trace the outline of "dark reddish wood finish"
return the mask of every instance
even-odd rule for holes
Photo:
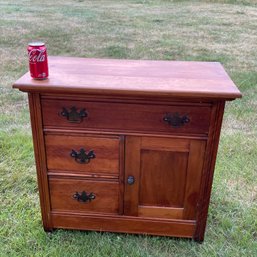
[[[41,109],[40,98],[39,94],[33,94],[29,93],[28,95],[30,112],[31,123],[33,139],[35,159],[36,163],[37,177],[39,192],[40,198],[40,202],[42,218],[43,226],[45,231],[51,231],[53,228],[50,212],[50,203],[48,183],[46,163],[45,149],[44,144],[44,138],[42,128],[42,122]]]
[[[61,101],[42,99],[43,113],[43,123],[46,128],[51,127],[60,127],[103,130],[116,131],[116,130],[131,131],[138,131],[146,133],[154,132],[167,134],[170,133],[180,133],[207,134],[209,129],[209,123],[211,110],[211,106],[194,106],[194,104],[186,104],[182,106],[175,103],[168,105],[160,105],[130,104],[120,103],[98,102],[73,101],[59,100]],[[84,118],[81,123],[71,123],[64,117],[59,114],[62,112],[63,107],[69,109],[74,106],[79,110],[86,108],[88,117]],[[162,120],[167,113],[173,114],[177,113],[181,116],[187,115],[190,120],[189,122],[179,128],[175,128]]]
[[[118,214],[119,200],[122,201],[122,199],[119,199],[119,185],[118,181],[112,181],[96,179],[94,180],[70,178],[68,179],[64,177],[63,178],[50,176],[49,180],[49,184],[51,203],[51,207],[52,211],[59,211],[76,213],[80,212],[85,213],[114,213]],[[89,202],[80,202],[73,198],[73,196],[76,192],[80,193],[84,191],[87,193],[92,193],[95,195],[95,199],[94,199]]]
[[[85,59],[61,57],[49,57],[50,75],[49,80],[41,81],[31,80],[28,73],[14,84],[14,88],[29,92],[29,101],[41,207],[44,229],[62,228],[146,234],[194,238],[197,241],[203,241],[210,198],[213,176],[225,101],[241,97],[240,92],[229,78],[219,63],[116,60]],[[62,109],[74,107],[87,109],[87,116],[78,123],[71,123],[61,115]],[[70,155],[72,149],[77,150],[81,148],[95,151],[96,157],[87,164],[76,163]],[[181,116],[187,115],[191,121],[176,128],[162,120],[166,113],[177,113]],[[73,198],[74,193],[83,191],[95,193],[96,199],[86,203],[79,202]],[[134,183],[128,184],[128,176],[134,176]]]
[[[198,204],[197,223],[196,230],[194,236],[194,240],[201,242],[204,240],[204,236],[207,219],[209,205],[211,193],[213,177],[214,173],[216,159],[218,148],[219,141],[222,122],[225,104],[225,102],[217,102],[213,109],[211,124],[213,124],[210,129],[210,133],[207,144],[206,155],[203,171],[203,175],[201,179],[201,190],[200,195],[201,199]]]
[[[200,183],[206,142],[202,140],[151,138],[146,137],[127,137],[128,143],[125,148],[133,149],[132,154],[127,155],[125,172],[126,176],[134,176],[137,186],[126,184],[125,196],[125,214],[128,215],[150,217],[159,212],[158,217],[174,217],[187,220],[195,220],[197,203],[199,201]],[[133,168],[129,167],[132,162]]]
[[[77,172],[95,174],[102,173],[115,174],[119,174],[119,151],[120,143],[118,137],[99,137],[93,136],[63,135],[50,135],[46,134],[45,139],[46,150],[47,160],[47,166],[49,170],[60,170],[70,172],[72,171]],[[79,152],[81,148],[87,151],[94,150],[95,158],[90,160],[90,162],[82,164],[78,162],[70,155],[72,150]]]
[[[151,219],[138,217],[120,216],[121,217],[115,216],[101,215],[103,216],[95,215],[74,215],[56,212],[52,212],[53,225],[55,228],[76,229],[87,230],[106,231],[128,233],[147,234],[154,235],[183,237],[188,238],[192,238],[194,234],[195,228],[195,221],[186,221],[163,219]]]

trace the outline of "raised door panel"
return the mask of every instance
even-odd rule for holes
[[[183,206],[186,177],[187,161],[188,157],[188,153],[183,152],[160,151],[141,149],[141,169],[139,181],[140,186],[139,197],[139,205],[156,206],[168,207],[170,206],[179,207]],[[161,189],[165,188],[165,190]]]
[[[128,215],[147,217],[151,217],[177,219],[187,219],[191,220],[195,219],[196,211],[196,207],[198,199],[205,148],[205,140],[179,139],[154,138],[148,137],[126,137],[126,153],[130,153],[126,157],[125,167],[126,177],[133,176],[134,180],[133,184],[126,183],[125,187],[124,206],[124,213]]]

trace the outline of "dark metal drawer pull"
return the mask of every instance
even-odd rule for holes
[[[83,191],[80,193],[76,192],[73,196],[73,198],[80,202],[91,202],[92,199],[93,201],[96,197],[95,194],[91,192],[92,193],[87,194],[87,192]]]
[[[87,154],[85,149],[81,148],[78,153],[77,151],[76,153],[76,151],[72,149],[72,150],[70,154],[71,157],[75,158],[75,161],[81,164],[87,164],[91,161],[89,160],[92,159],[96,158],[96,156],[93,150],[90,150]]]
[[[74,105],[73,107],[71,107],[69,111],[64,107],[63,107],[61,112],[61,116],[66,117],[69,122],[72,123],[78,123],[82,122],[83,118],[84,118],[88,116],[85,108],[84,108],[79,111],[78,110]]]
[[[176,128],[180,127],[186,124],[187,123],[191,122],[190,121],[189,117],[187,115],[183,115],[181,116],[177,113],[168,113],[164,116],[163,121],[165,121],[166,122],[173,127]]]

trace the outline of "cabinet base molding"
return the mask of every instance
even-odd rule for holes
[[[54,228],[85,230],[101,231],[108,232],[130,233],[135,234],[144,234],[164,236],[169,236],[190,238],[194,237],[195,228],[196,226],[195,221],[186,221],[170,220],[164,221],[149,219],[143,219],[126,216],[118,217],[120,216],[111,216],[75,215],[56,213],[52,213],[51,216],[52,224]]]

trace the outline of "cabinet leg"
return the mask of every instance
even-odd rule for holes
[[[42,228],[44,229],[44,231],[48,233],[51,233],[56,230],[53,228],[47,227]]]
[[[204,242],[204,238],[202,237],[194,237],[194,239],[193,237],[194,241],[200,244],[202,244]]]

